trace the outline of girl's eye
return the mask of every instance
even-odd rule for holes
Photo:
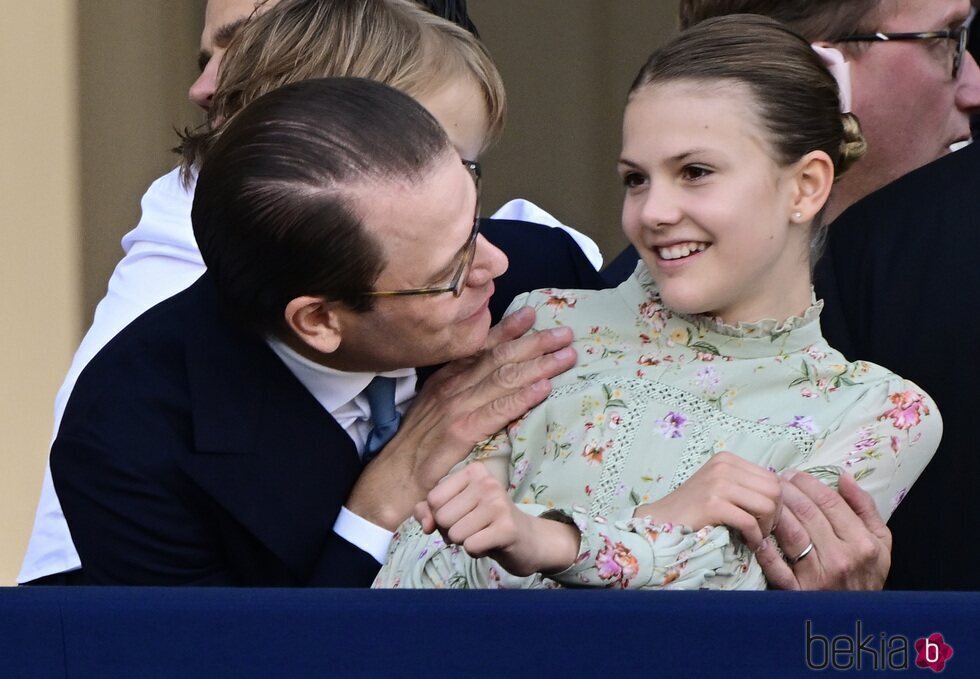
[[[684,180],[695,181],[709,176],[713,172],[709,169],[701,166],[694,165],[684,166],[681,172],[681,175]]]
[[[634,188],[640,186],[645,183],[645,177],[637,172],[628,172],[623,175],[623,183],[626,188]]]

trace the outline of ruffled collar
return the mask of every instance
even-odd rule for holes
[[[811,305],[800,315],[781,320],[769,319],[732,325],[724,323],[721,319],[701,314],[690,315],[672,311],[662,304],[659,290],[647,267],[641,261],[632,276],[620,286],[620,291],[629,298],[636,310],[646,307],[652,303],[660,306],[664,312],[661,321],[666,325],[661,333],[671,337],[671,332],[685,327],[700,346],[709,346],[717,348],[720,354],[736,357],[762,357],[798,351],[823,341],[819,318],[823,305],[823,300],[817,300],[811,287]],[[650,313],[648,309],[643,315],[649,317]]]

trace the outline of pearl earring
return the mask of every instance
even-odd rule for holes
[[[798,211],[795,211],[792,216],[794,221],[800,221],[802,218],[802,213]]]

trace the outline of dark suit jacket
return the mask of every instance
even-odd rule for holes
[[[211,278],[206,273],[190,288],[146,312],[111,341],[83,371],[69,401],[50,458],[55,486],[83,565],[81,576],[72,580],[95,584],[287,586],[291,585],[360,586],[370,584],[378,567],[371,557],[332,533],[333,522],[362,468],[353,442],[259,337],[242,332],[223,318]],[[510,272],[498,280],[498,310],[518,293],[534,287],[598,285],[600,279],[565,232],[519,223],[487,224],[485,235],[502,246],[511,258]]]
[[[980,145],[975,144],[905,176],[855,205],[832,224],[826,255],[817,270],[817,291],[828,303],[822,321],[826,338],[849,357],[876,362],[917,383],[935,399],[944,420],[944,438],[935,456],[888,524],[895,540],[888,586],[894,589],[977,589],[976,548],[971,533],[980,520],[977,485],[980,480],[976,394],[980,384],[980,369],[973,353],[980,347],[980,316],[971,306],[980,293]]]

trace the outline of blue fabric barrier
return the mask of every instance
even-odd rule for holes
[[[795,677],[849,669],[872,673],[901,668],[902,657],[912,676],[931,676],[931,670],[917,668],[915,641],[937,632],[953,650],[943,676],[980,676],[980,593],[782,593],[567,591],[508,592],[37,587],[0,589],[0,677],[87,677],[524,676],[582,676]],[[927,650],[936,656],[941,650],[937,640]]]

